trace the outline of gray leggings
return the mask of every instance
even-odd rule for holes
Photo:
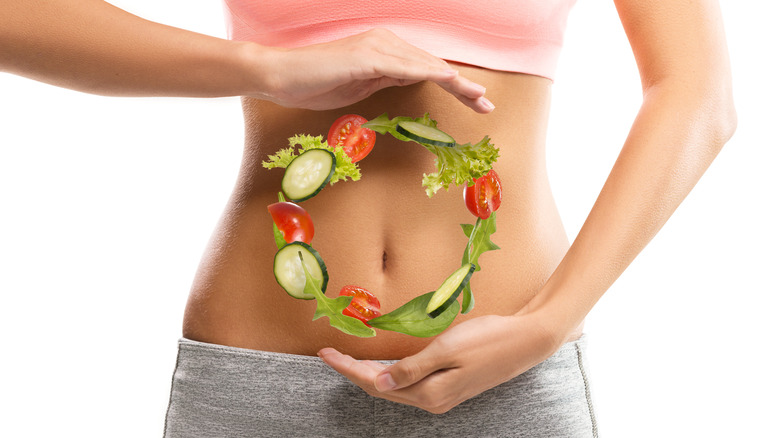
[[[445,414],[437,415],[416,408],[371,397],[315,357],[266,352],[181,340],[165,425],[165,438],[231,437],[341,437],[545,437],[598,437],[583,356],[585,342],[583,338],[566,344],[550,358],[519,376],[457,406]]]

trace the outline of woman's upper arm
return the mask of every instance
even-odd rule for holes
[[[730,69],[721,13],[718,2],[711,0],[614,0],[618,12],[634,53],[644,89],[646,89],[670,79],[691,85],[691,82],[712,86],[719,82],[730,89]]]
[[[669,97],[665,101],[678,106],[678,110],[687,107],[700,115],[715,136],[725,141],[732,135],[736,125],[736,113],[733,101],[730,63],[719,2],[712,0],[614,0],[619,15],[635,56],[645,96],[662,95]]]

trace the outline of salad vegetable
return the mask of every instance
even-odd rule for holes
[[[307,211],[297,204],[290,202],[281,201],[270,205],[267,208],[273,220],[275,228],[282,236],[285,243],[290,243],[298,241],[310,244],[314,235],[314,227],[312,219]]]
[[[486,175],[474,180],[474,184],[470,186],[464,187],[463,195],[466,206],[473,215],[483,219],[487,219],[495,211],[500,207],[502,194],[501,189],[501,182],[495,170],[491,169]]]
[[[318,252],[308,244],[301,242],[294,242],[284,246],[278,250],[274,258],[274,275],[278,284],[293,298],[309,300],[315,298],[315,295],[305,288],[306,283],[303,269],[298,259],[300,254],[306,268],[323,292],[326,288],[329,280],[326,266]]]
[[[446,145],[428,144],[433,142],[420,142],[410,138],[398,132],[398,124],[405,121],[411,121],[437,129],[437,123],[426,114],[421,118],[401,117],[390,119],[386,113],[364,124],[363,127],[373,130],[381,134],[389,133],[394,137],[403,141],[414,141],[425,147],[437,157],[435,163],[438,172],[424,175],[422,184],[426,189],[427,196],[431,197],[441,188],[448,189],[450,184],[460,185],[465,183],[472,184],[474,179],[482,177],[492,168],[492,164],[498,159],[498,149],[490,142],[490,138],[486,136],[476,144],[455,144],[451,147]]]
[[[328,144],[334,147],[341,146],[347,155],[351,158],[352,162],[357,162],[366,157],[373,148],[376,140],[376,133],[372,130],[360,127],[367,121],[364,117],[354,114],[348,114],[339,118],[332,124],[327,137]]]
[[[329,181],[331,186],[340,180],[346,181],[349,178],[354,181],[359,180],[361,176],[359,168],[353,163],[351,159],[342,148],[334,148],[328,145],[321,136],[314,137],[310,135],[296,135],[289,139],[289,147],[279,150],[276,154],[268,156],[268,161],[263,161],[262,166],[268,169],[277,168],[287,168],[298,155],[312,149],[322,149],[327,150],[334,154],[336,161],[335,169]],[[300,150],[295,149],[299,144]]]
[[[471,263],[462,266],[447,278],[439,288],[437,289],[426,307],[426,313],[432,318],[434,318],[447,309],[450,304],[454,302],[464,288],[469,282],[471,276],[475,270],[475,265]]]
[[[363,337],[376,336],[375,328],[422,337],[438,335],[450,325],[459,312],[466,313],[475,306],[470,284],[472,274],[481,269],[477,260],[484,252],[499,249],[489,238],[496,231],[496,211],[501,203],[501,185],[492,165],[498,157],[498,151],[487,136],[476,144],[457,144],[452,137],[437,128],[437,123],[426,114],[421,118],[397,117],[392,120],[385,114],[367,122],[361,116],[349,115],[340,118],[332,125],[328,143],[322,140],[322,136],[298,135],[290,138],[290,146],[270,155],[263,166],[267,168],[285,168],[285,174],[282,180],[282,190],[293,202],[300,202],[315,196],[326,184],[348,179],[359,180],[361,175],[356,163],[373,148],[374,139],[364,141],[364,131],[388,133],[401,140],[417,142],[436,155],[437,173],[424,175],[423,182],[429,198],[441,188],[447,189],[450,184],[468,184],[463,193],[467,208],[477,216],[475,225],[460,224],[468,239],[460,267],[444,281],[437,291],[421,295],[389,313],[380,316],[378,298],[366,289],[356,286],[344,286],[336,299],[325,296],[328,279],[327,267],[319,254],[310,244],[315,233],[311,217],[302,207],[290,202],[280,193],[278,202],[267,206],[274,221],[273,231],[278,250],[274,260],[274,273],[278,283],[294,298],[315,300],[317,304],[313,319],[328,317],[330,325],[348,334]],[[462,308],[456,299],[463,293]],[[359,121],[363,128],[356,128]]]
[[[317,305],[314,316],[312,320],[318,319],[324,316],[329,318],[330,325],[340,330],[345,333],[361,337],[372,337],[376,335],[375,330],[368,326],[358,319],[343,314],[343,310],[348,306],[353,298],[346,296],[340,296],[336,298],[330,298],[326,297],[311,274],[303,261],[304,259],[303,254],[299,252],[299,256],[305,277],[305,282],[304,291],[313,295],[317,303]]]
[[[415,298],[391,312],[368,321],[371,326],[375,328],[402,333],[418,337],[428,337],[440,334],[452,323],[459,312],[459,303],[454,299],[436,318],[431,318],[425,310],[434,292],[430,292]]]
[[[369,325],[367,321],[382,315],[379,311],[380,305],[379,299],[369,291],[364,288],[357,286],[349,285],[343,287],[338,296],[351,296],[353,298],[349,306],[344,309],[343,314],[361,320],[364,324]]]
[[[481,270],[478,260],[480,255],[488,251],[500,249],[501,248],[490,240],[490,236],[496,232],[496,214],[492,213],[486,221],[477,217],[475,225],[465,224],[461,224],[462,229],[469,239],[462,260],[463,264],[469,263],[475,265],[475,272]],[[463,298],[462,313],[467,313],[474,308],[474,300],[472,290],[468,282],[463,289]]]

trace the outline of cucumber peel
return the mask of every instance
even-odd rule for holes
[[[431,297],[426,307],[426,312],[430,318],[435,318],[447,309],[457,298],[468,283],[471,276],[475,270],[476,266],[470,263],[462,266],[447,278]]]

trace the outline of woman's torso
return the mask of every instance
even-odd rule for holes
[[[267,205],[276,202],[283,171],[263,169],[260,162],[287,144],[287,138],[295,134],[326,135],[330,124],[343,114],[356,113],[370,119],[386,112],[390,115],[420,116],[427,112],[460,143],[476,142],[488,134],[501,153],[495,168],[502,180],[503,200],[497,215],[497,231],[491,239],[502,249],[481,255],[481,269],[471,279],[476,305],[471,313],[457,316],[455,324],[483,314],[510,314],[516,312],[541,288],[567,250],[568,242],[552,197],[546,173],[544,144],[550,99],[550,80],[535,76],[502,72],[458,65],[461,74],[488,88],[487,96],[497,107],[489,116],[476,114],[433,83],[386,89],[350,107],[329,111],[313,111],[283,108],[267,102],[250,99],[243,100],[246,125],[245,153],[237,185],[199,267],[185,313],[184,336],[194,340],[254,349],[310,355],[329,345],[357,358],[399,358],[417,352],[432,340],[378,330],[375,338],[356,338],[330,327],[325,317],[312,322],[315,302],[291,299],[276,283],[272,270],[275,247]],[[459,265],[467,241],[459,225],[476,220],[464,206],[461,187],[452,187],[428,199],[421,185],[422,174],[434,171],[434,156],[418,144],[398,141],[387,135],[378,137],[374,151],[359,163],[363,176],[360,181],[338,182],[302,204],[313,218],[316,232],[312,244],[325,260],[330,278],[327,295],[335,296],[344,285],[352,284],[364,287],[379,297],[383,312],[389,312],[418,295],[436,289]]]

